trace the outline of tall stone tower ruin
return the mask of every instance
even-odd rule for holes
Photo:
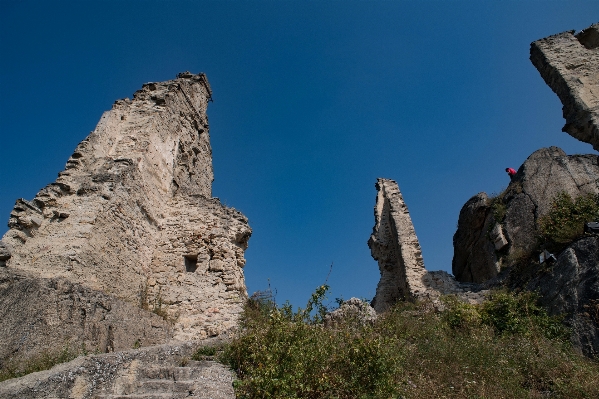
[[[42,189],[32,201],[18,200],[10,216],[9,229],[0,242],[0,308],[3,324],[0,328],[0,355],[72,342],[92,350],[107,351],[175,340],[199,339],[220,334],[233,326],[247,296],[243,272],[244,254],[251,232],[245,216],[234,209],[223,206],[211,193],[213,170],[206,109],[212,94],[206,75],[185,72],[170,81],[146,84],[129,99],[119,100],[103,114],[95,130],[79,144],[55,182]]]

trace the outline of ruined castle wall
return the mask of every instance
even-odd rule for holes
[[[406,205],[396,182],[392,180],[378,178],[376,185],[378,191],[375,209],[375,225],[371,236],[368,242],[373,258],[378,261],[381,276],[372,305],[377,312],[383,311],[398,300],[413,299],[421,291],[425,291],[422,279],[426,273],[419,243]]]
[[[146,84],[130,99],[119,100],[102,117],[95,130],[79,144],[56,181],[41,190],[32,201],[18,200],[10,216],[9,230],[2,239],[0,263],[9,270],[19,270],[42,279],[60,278],[159,314],[172,323],[174,339],[198,339],[218,334],[234,326],[247,294],[243,274],[244,254],[251,232],[245,216],[211,197],[213,174],[206,108],[212,92],[204,74],[182,73],[175,80]]]
[[[581,141],[591,144],[595,150],[599,150],[599,24],[595,24],[575,35],[573,31],[565,32],[536,41],[531,44],[530,59],[548,85],[559,97],[563,105],[563,113],[566,123],[562,130]]]
[[[481,302],[487,291],[481,291],[480,287],[470,284],[459,283],[449,274],[443,271],[426,271],[420,245],[406,205],[396,182],[392,180],[379,178],[376,183],[377,195],[376,204],[374,209],[375,219],[375,226],[368,242],[373,258],[378,261],[381,277],[378,284],[375,297],[372,302],[372,307],[379,313],[384,311],[397,302],[403,300],[431,300],[438,305],[439,296],[452,294],[459,296],[462,300],[473,303]]]

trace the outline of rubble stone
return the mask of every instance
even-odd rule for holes
[[[233,380],[234,374],[226,366],[210,360],[195,361],[191,359],[195,347],[214,345],[209,341],[203,342],[189,342],[184,344],[156,346],[108,354],[81,356],[67,363],[60,364],[49,370],[34,373],[0,383],[0,397],[7,399],[35,399],[58,398],[87,399],[158,398],[180,399],[191,397],[209,399],[234,399]]]

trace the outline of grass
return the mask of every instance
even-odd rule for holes
[[[240,333],[218,358],[238,373],[235,387],[238,398],[471,398],[599,398],[599,363],[575,353],[565,337],[569,334],[558,318],[552,318],[537,304],[535,294],[516,294],[498,290],[481,306],[468,305],[452,297],[444,298],[446,310],[435,313],[427,303],[400,303],[377,319],[374,324],[361,325],[354,318],[333,328],[325,328],[320,324],[319,305],[324,295],[313,295],[311,299],[313,312],[307,312],[308,307],[290,312],[290,306],[278,307],[264,300],[250,300],[243,314]]]
[[[50,351],[46,351],[38,355],[22,361],[10,361],[0,367],[0,381],[4,381],[12,378],[16,378],[35,372],[47,370],[58,364],[67,362],[74,359],[80,355],[80,351],[71,350],[68,346],[63,349],[55,352]]]

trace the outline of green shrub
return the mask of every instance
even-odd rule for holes
[[[441,298],[446,307],[445,311],[443,313],[444,320],[450,327],[455,329],[459,328],[464,329],[474,327],[480,324],[481,320],[480,314],[476,306],[462,301],[454,295]]]
[[[307,308],[293,311],[288,304],[280,308],[274,306],[267,312],[256,312],[250,305],[246,306],[240,331],[220,358],[235,370],[239,379],[235,383],[237,398],[405,398],[526,398],[537,397],[572,398],[599,397],[599,364],[577,354],[565,343],[563,334],[548,333],[556,325],[537,304],[534,294],[493,293],[489,302],[480,306],[466,304],[453,297],[443,299],[446,309],[442,312],[433,311],[429,303],[399,303],[371,324],[340,323],[334,328],[325,328],[316,322],[321,318],[316,312],[326,291],[321,289],[311,299],[313,311],[308,318]]]
[[[480,314],[482,323],[492,326],[498,334],[522,334],[528,336],[540,333],[550,339],[557,339],[566,340],[568,336],[568,332],[562,323],[563,317],[550,317],[545,309],[538,305],[538,294],[530,292],[524,292],[517,294],[503,290],[492,292],[489,299],[480,306]]]
[[[550,211],[539,219],[539,228],[541,240],[547,248],[555,250],[563,248],[564,245],[583,235],[584,227],[584,222],[599,221],[599,195],[593,194],[582,195],[573,200],[569,194],[561,192],[553,200]]]

